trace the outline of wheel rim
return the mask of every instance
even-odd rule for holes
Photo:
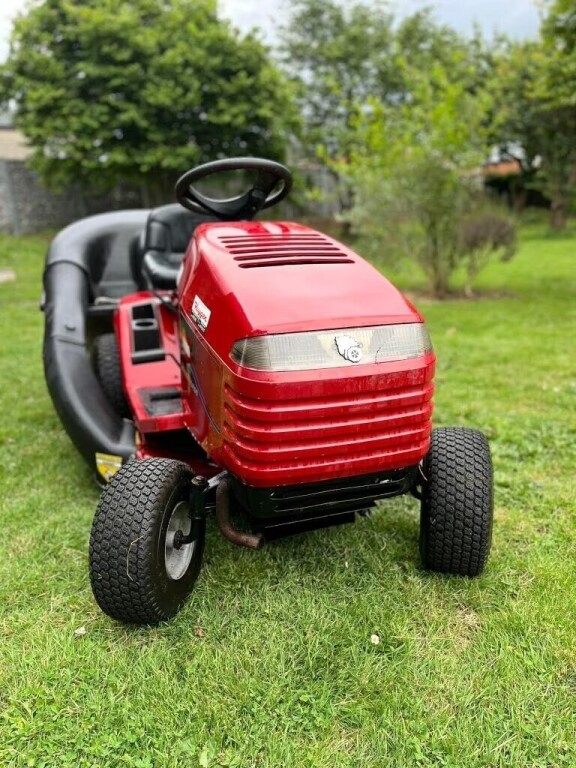
[[[196,541],[181,545],[178,549],[175,545],[175,537],[178,531],[181,531],[184,536],[189,536],[193,524],[189,516],[189,507],[187,502],[182,501],[177,504],[172,512],[167,528],[166,533],[164,553],[166,572],[169,578],[175,581],[181,579],[185,574],[189,566],[193,556],[196,545]]]

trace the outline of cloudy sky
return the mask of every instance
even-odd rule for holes
[[[480,0],[410,0],[390,0],[390,8],[400,16],[407,15],[424,6],[432,6],[437,19],[463,32],[471,32],[474,22],[479,23],[486,34],[490,35],[495,31],[500,31],[517,38],[531,37],[536,34],[539,22],[538,9],[538,0]],[[275,23],[284,18],[290,0],[220,0],[221,9],[239,28],[246,30],[257,26],[262,28],[266,39],[273,41]],[[27,0],[0,0],[0,60],[4,59],[7,53],[7,44],[13,17],[27,6]]]

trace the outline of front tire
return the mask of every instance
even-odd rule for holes
[[[474,577],[482,573],[488,557],[491,541],[493,513],[493,477],[490,450],[485,436],[477,430],[455,427],[433,430],[430,449],[423,464],[424,483],[422,490],[420,540],[420,551],[424,568],[444,573]]]
[[[122,467],[105,488],[96,512],[91,533],[89,565],[92,589],[97,603],[106,614],[119,621],[144,625],[153,625],[171,618],[177,613],[192,590],[198,576],[202,560],[205,536],[205,518],[190,520],[188,512],[193,473],[185,463],[169,459],[132,460]],[[193,531],[194,537],[191,543],[178,546],[177,537],[178,529],[185,535]]]

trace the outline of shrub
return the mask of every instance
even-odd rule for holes
[[[517,241],[515,224],[512,218],[500,211],[494,210],[482,210],[465,215],[460,221],[459,225],[458,250],[460,255],[459,259],[465,268],[466,275],[465,292],[467,296],[472,296],[472,286],[479,272],[494,258],[504,261],[510,261],[515,254]]]

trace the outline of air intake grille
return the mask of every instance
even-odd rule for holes
[[[430,436],[433,384],[429,382],[400,388],[358,392],[322,397],[301,397],[296,400],[252,399],[225,385],[223,438],[229,463],[271,478],[278,473],[289,471],[299,473],[302,483],[307,477],[313,477],[328,465],[337,466],[341,476],[352,475],[357,467],[359,475],[368,464],[383,469],[411,466],[418,463],[427,450]]]
[[[239,267],[244,269],[277,266],[309,264],[340,264],[353,263],[353,259],[334,243],[319,233],[305,233],[275,234],[266,232],[261,234],[254,234],[239,236],[222,236],[219,240],[233,256]]]

